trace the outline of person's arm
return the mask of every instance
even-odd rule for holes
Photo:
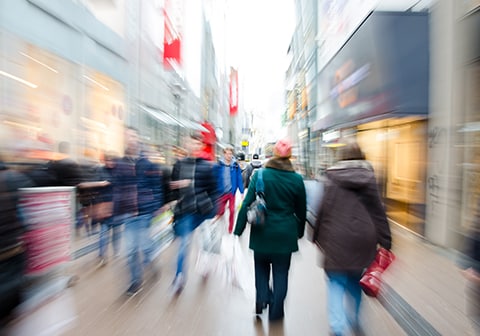
[[[237,181],[236,182],[240,192],[242,195],[242,199],[244,195],[244,190],[245,190],[243,182],[242,173],[242,172],[240,167],[237,162],[236,173],[236,177]]]
[[[245,196],[240,209],[237,216],[236,221],[234,232],[234,234],[238,236],[242,235],[246,227],[247,221],[247,212],[248,208],[255,199],[256,198],[255,193],[256,191],[254,187],[250,187],[247,191],[246,196]],[[251,181],[252,183],[256,183],[256,178]]]
[[[251,175],[253,170],[253,168],[252,164],[249,164],[245,169],[245,178],[244,187],[247,188],[249,187]]]
[[[366,208],[369,213],[372,220],[375,226],[377,234],[377,243],[387,250],[391,250],[392,240],[391,233],[389,223],[386,214],[385,209],[378,191],[376,182],[374,177],[369,184],[363,195],[361,195]]]
[[[298,237],[299,239],[303,237],[304,236],[306,219],[306,193],[305,186],[302,179],[300,186],[300,192],[297,199],[294,200],[295,204],[295,214],[298,219]]]
[[[107,186],[111,184],[111,182],[106,180],[104,181],[100,181],[86,182],[82,182],[77,185],[78,188],[82,189],[95,188],[99,188]]]
[[[165,201],[163,190],[163,179],[162,172],[159,165],[155,163],[150,162],[148,171],[146,171],[146,177],[148,180],[148,184],[151,188],[153,199],[153,203],[155,206],[157,214],[161,210],[164,205]]]

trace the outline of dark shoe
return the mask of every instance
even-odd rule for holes
[[[183,290],[185,285],[185,281],[184,276],[182,273],[179,273],[175,278],[172,284],[171,290],[173,295],[177,295],[181,293]]]
[[[265,302],[256,302],[256,314],[258,315],[262,314],[263,310],[267,308],[267,303]]]
[[[141,288],[142,288],[141,283],[132,283],[127,290],[126,293],[127,296],[132,296],[139,292]]]
[[[366,335],[363,329],[360,324],[354,324],[352,327],[352,332],[354,336],[364,336]]]
[[[283,321],[284,317],[284,315],[279,315],[281,316],[269,316],[269,321],[272,322],[278,322]]]

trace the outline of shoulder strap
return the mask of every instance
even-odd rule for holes
[[[258,175],[256,185],[256,192],[259,193],[264,193],[264,189],[263,174],[263,169],[259,168],[261,169],[258,169]]]

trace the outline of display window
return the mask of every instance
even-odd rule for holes
[[[122,129],[126,115],[123,85],[93,70],[67,60],[3,31],[0,36],[0,112],[1,122],[0,140],[3,145],[2,151],[7,161],[24,161],[46,160],[54,158],[60,142],[67,142],[71,144],[71,156],[77,160],[99,161],[104,150],[111,150],[119,153],[123,152]]]
[[[395,118],[357,126],[357,140],[365,154],[367,160],[371,162],[374,168],[380,192],[384,200],[388,217],[395,222],[420,235],[424,235],[425,223],[427,150],[427,120],[413,120],[416,118]]]

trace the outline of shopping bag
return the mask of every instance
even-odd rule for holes
[[[218,217],[213,219],[209,219],[200,225],[199,230],[199,240],[198,238],[199,248],[195,265],[196,272],[205,278],[212,274],[217,274],[221,273],[222,265],[221,246],[224,233],[225,235],[224,223]]]
[[[224,229],[221,221],[213,219],[211,220],[206,220],[200,227],[200,244],[202,251],[215,254],[220,254],[221,245],[222,241],[222,237]]]
[[[255,297],[254,280],[252,269],[253,267],[251,261],[245,255],[238,237],[233,235],[228,235],[223,238],[222,243],[222,251],[223,263],[224,263],[221,274],[223,283],[231,287],[240,289],[248,297],[253,299]]]
[[[395,258],[394,254],[390,251],[383,248],[379,248],[377,252],[375,259],[367,269],[364,274],[360,280],[360,285],[365,294],[372,297],[377,297],[379,293],[382,283],[382,274],[394,260]]]

